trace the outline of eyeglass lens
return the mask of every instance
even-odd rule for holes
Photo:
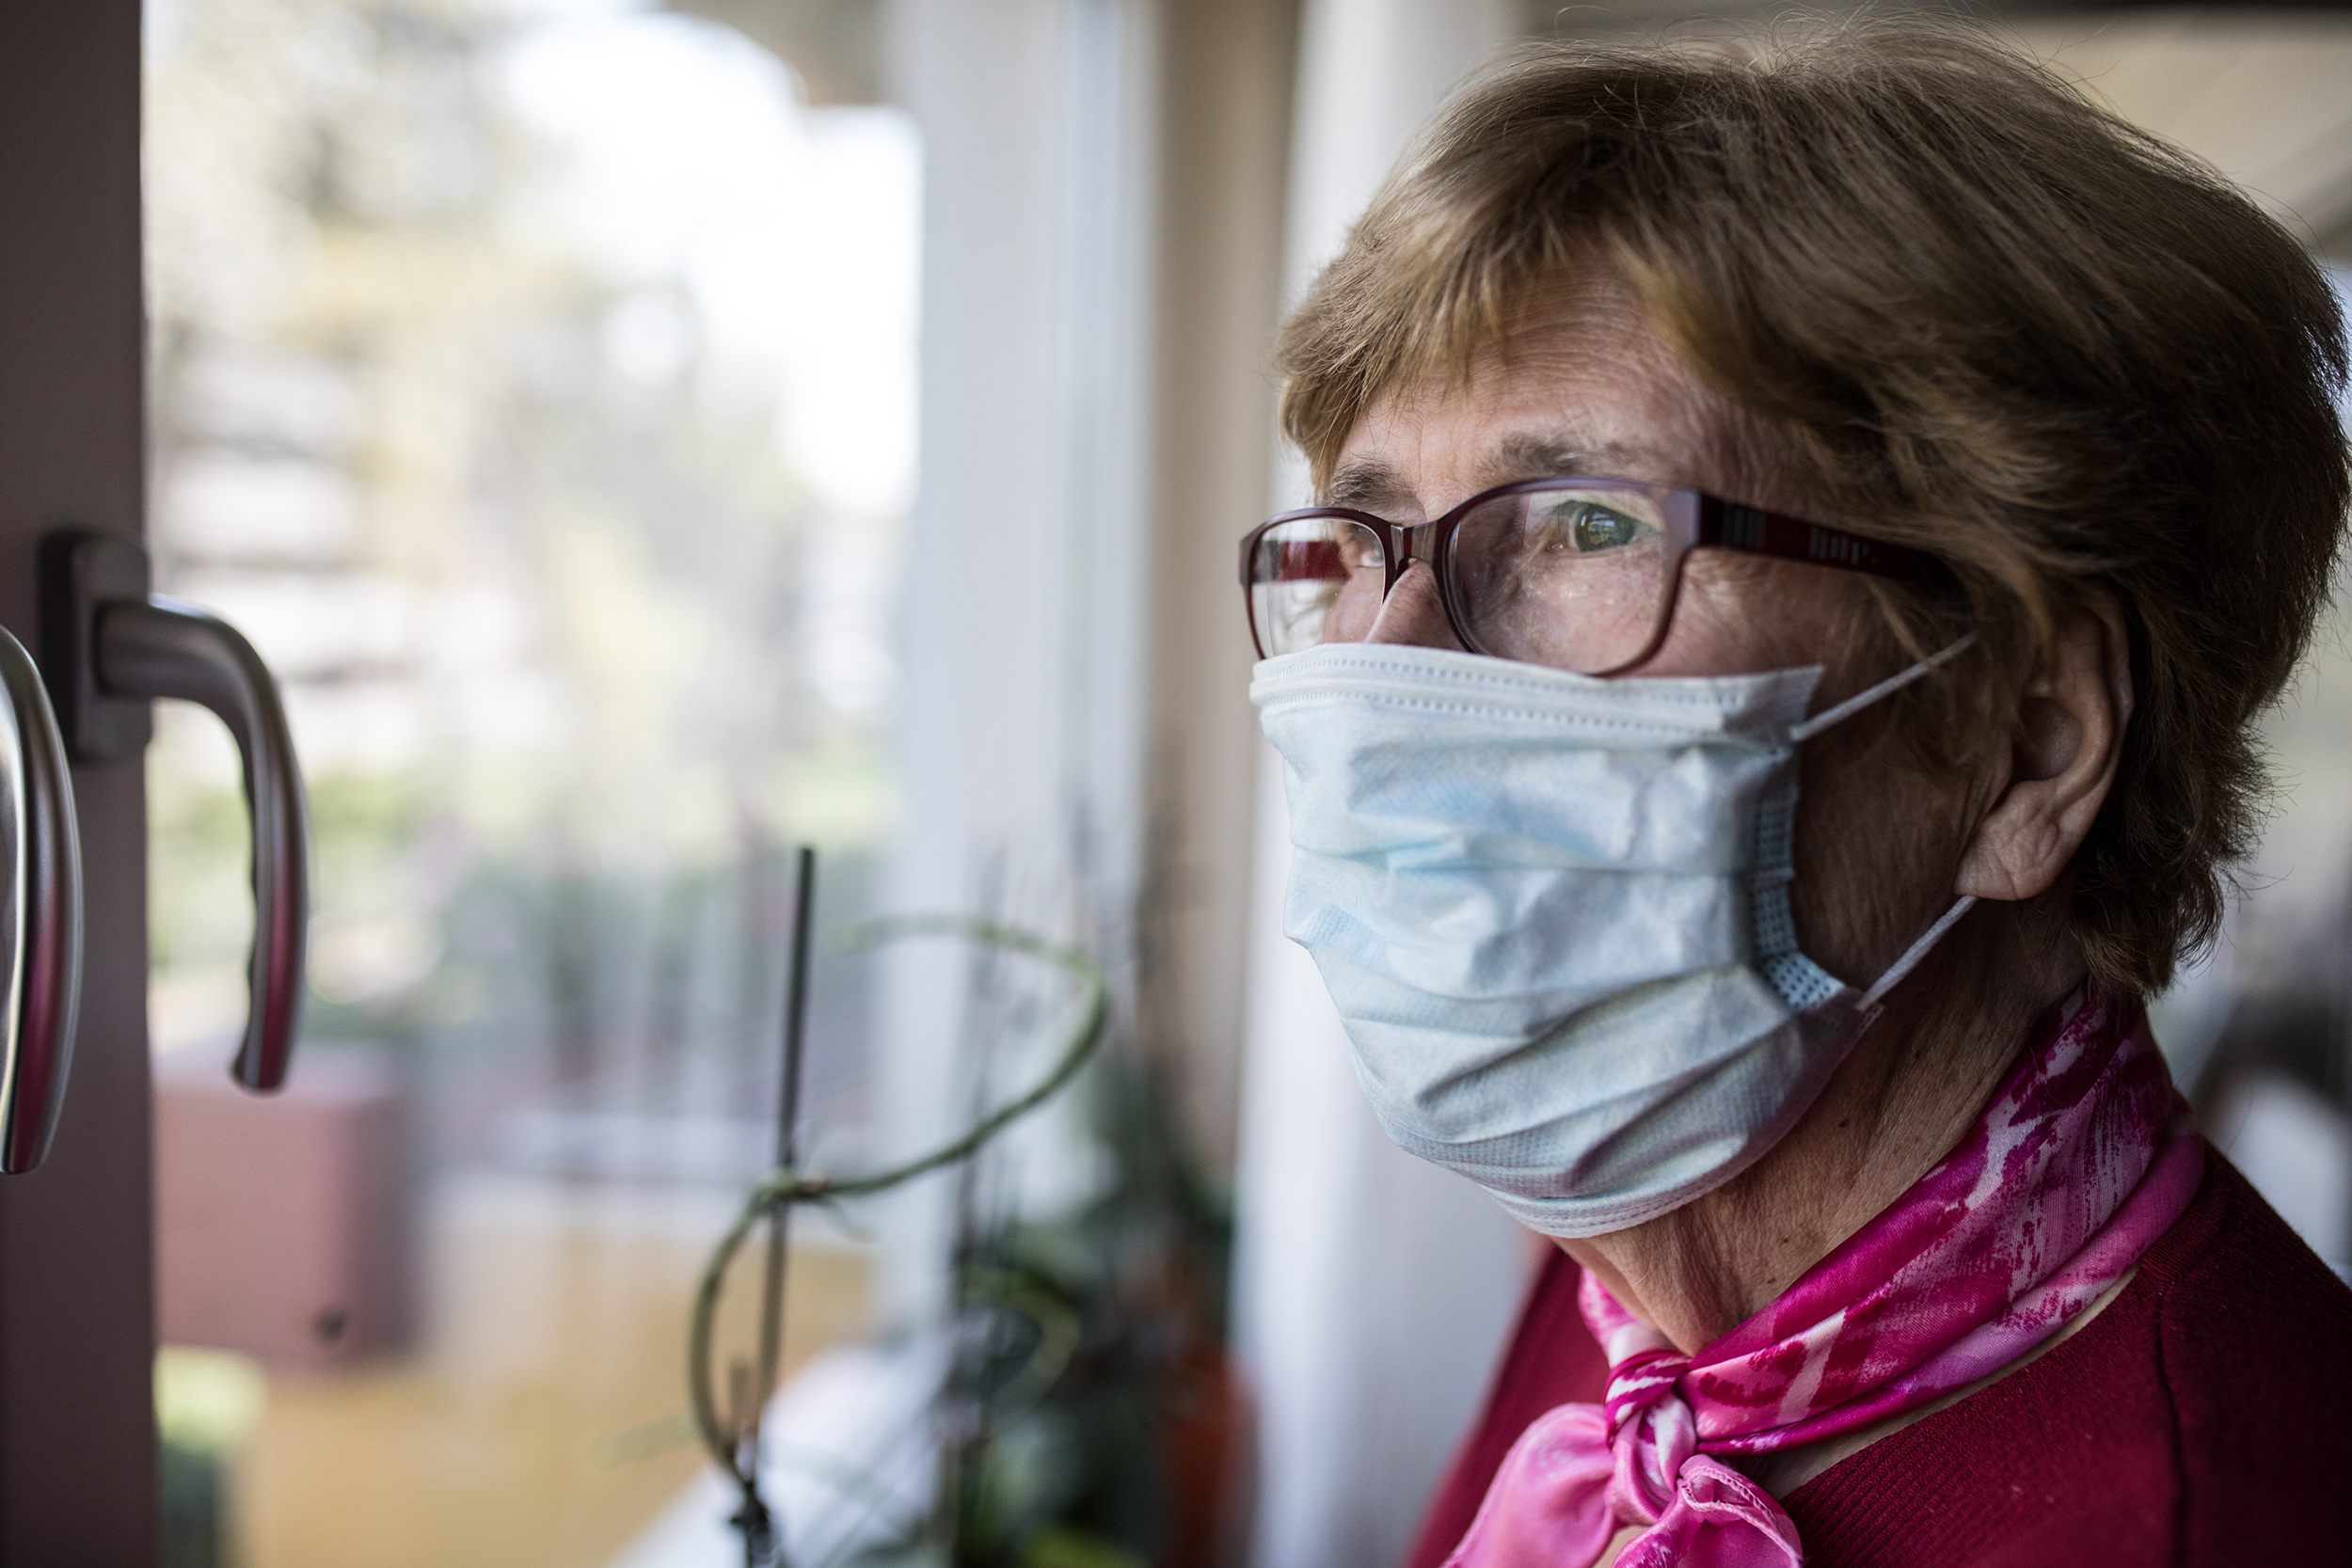
[[[1249,584],[1251,617],[1263,649],[1268,657],[1304,650],[1327,641],[1356,641],[1367,634],[1382,602],[1386,582],[1386,553],[1380,535],[1364,524],[1340,516],[1309,516],[1273,525],[1260,536],[1251,555]]]
[[[1659,496],[1629,486],[1536,490],[1498,497],[1476,507],[1458,522],[1445,562],[1456,614],[1480,653],[1584,673],[1613,670],[1643,657],[1666,613],[1676,553]],[[1263,651],[1271,657],[1330,641],[1357,641],[1368,634],[1385,588],[1386,557],[1376,531],[1346,517],[1313,516],[1275,525],[1262,536],[1251,559],[1251,610]]]
[[[1462,519],[1451,544],[1457,610],[1478,649],[1494,656],[1586,673],[1616,668],[1643,655],[1665,611],[1674,556],[1664,518],[1650,497],[1635,490],[1545,490],[1505,496],[1480,505]]]

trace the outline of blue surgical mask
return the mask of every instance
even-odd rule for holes
[[[1568,1238],[1641,1224],[1732,1179],[1788,1132],[1875,1014],[1877,1002],[1974,901],[1963,897],[1866,993],[1837,980],[1800,951],[1788,906],[1800,744],[1965,647],[1965,641],[1808,721],[1819,668],[1709,678],[1595,678],[1449,650],[1389,644],[1334,643],[1262,662],[1252,688],[1267,737],[1284,759],[1294,851],[1283,929],[1311,955],[1346,1026],[1360,1084],[1390,1135],[1405,1150],[1469,1176],[1532,1229]]]

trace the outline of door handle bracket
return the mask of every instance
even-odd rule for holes
[[[147,552],[135,539],[88,530],[68,530],[43,539],[40,555],[43,673],[69,756],[81,766],[110,766],[137,760],[152,734],[151,701],[162,697],[193,701],[216,714],[230,729],[240,752],[251,827],[255,937],[249,968],[250,1010],[232,1074],[247,1088],[262,1093],[280,1087],[291,1061],[303,995],[309,906],[308,804],[276,682],[249,643],[235,629],[201,610],[151,593]]]
[[[83,767],[115,766],[140,760],[153,735],[152,704],[147,699],[107,690],[99,680],[97,608],[105,602],[147,602],[151,593],[151,565],[145,549],[135,539],[86,528],[55,531],[41,540],[39,558],[40,586],[40,666],[70,761]]]

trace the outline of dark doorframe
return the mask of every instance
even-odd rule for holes
[[[59,1564],[152,1565],[159,1558],[157,1445],[151,1390],[154,1337],[150,1073],[146,1022],[145,807],[140,768],[75,770],[86,892],[86,958],[78,1039],[61,1119],[47,1164],[32,1175],[0,1179],[0,1562],[17,1568]],[[35,552],[40,535],[64,522],[143,533],[145,474],[140,175],[141,20],[138,0],[8,0],[0,6],[0,623],[36,649]]]

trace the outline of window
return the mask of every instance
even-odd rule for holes
[[[280,674],[311,793],[315,847],[312,993],[294,1086],[249,1140],[218,1119],[251,1109],[210,1093],[242,1013],[246,895],[234,756],[209,721],[166,710],[149,765],[164,1354],[158,1385],[174,1463],[175,1560],[191,1561],[215,1508],[243,1565],[604,1562],[702,1463],[679,1418],[683,1311],[703,1250],[768,1154],[793,843],[822,847],[821,921],[860,913],[894,807],[882,727],[894,697],[887,632],[913,473],[919,149],[908,119],[882,107],[811,107],[782,60],[727,25],[633,7],[369,0],[159,0],[148,8],[147,159],[156,587],[227,614]],[[808,1090],[815,1127],[851,1128],[866,1115],[862,971],[837,958],[818,969]],[[795,1351],[864,1323],[867,1267],[859,1244],[803,1224],[791,1323]],[[223,1182],[311,1193],[265,1219],[222,1212]],[[270,1264],[325,1254],[304,1213],[348,1243],[342,1275]],[[342,1133],[311,1148],[288,1127],[340,1116]],[[387,1170],[347,1168],[358,1147],[386,1150]]]

